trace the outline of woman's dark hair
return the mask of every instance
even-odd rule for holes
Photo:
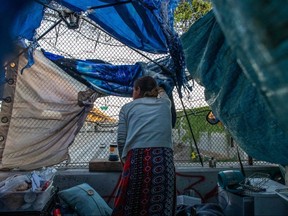
[[[143,97],[157,97],[158,95],[158,87],[157,83],[154,78],[153,78],[150,76],[144,76],[142,77],[137,79],[134,83],[134,88],[140,87],[140,96]]]

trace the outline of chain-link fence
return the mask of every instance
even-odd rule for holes
[[[206,119],[207,115],[210,110],[204,98],[204,89],[192,80],[188,81],[192,87],[192,91],[183,90],[181,99],[176,89],[172,92],[177,113],[176,127],[173,130],[173,137],[175,161],[178,164],[193,166],[201,166],[199,154],[206,166],[210,158],[214,157],[217,161],[217,164],[223,164],[230,165],[238,162],[237,151],[237,145],[229,135],[221,123],[213,125],[209,124]],[[47,9],[41,25],[37,32],[37,37],[42,39],[38,41],[40,47],[47,51],[67,57],[79,59],[97,59],[117,65],[130,65],[139,62],[148,62],[152,59],[157,59],[164,56],[141,52],[130,48],[121,43],[106,33],[96,24],[92,22],[87,17],[82,16],[79,23],[79,28],[74,29],[68,28],[64,21],[55,26],[52,26],[60,20],[58,11],[65,10],[62,7],[52,2],[52,7],[58,10]],[[112,96],[106,96],[97,99],[83,126],[72,144],[69,148],[70,159],[58,165],[58,167],[88,167],[89,161],[101,158],[108,158],[109,152],[109,145],[116,141],[118,117],[119,111],[122,105],[130,101],[131,98],[118,97]],[[248,156],[239,148],[240,156],[244,163],[251,163]]]

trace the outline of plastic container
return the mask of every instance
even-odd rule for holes
[[[53,183],[52,181],[48,187],[47,187],[45,191],[40,191],[32,192],[31,190],[15,192],[10,192],[8,191],[3,194],[0,194],[0,214],[1,216],[1,212],[10,212],[20,211],[18,212],[29,211],[41,211],[47,203],[51,197],[52,196],[53,188]]]
[[[218,173],[218,182],[220,186],[224,189],[226,189],[230,187],[239,186],[240,186],[240,182],[242,182],[245,178],[242,173],[238,170],[226,170]]]
[[[190,206],[192,205],[201,204],[202,202],[200,198],[190,196],[184,195],[180,195],[178,196],[177,197],[177,205],[186,205]]]
[[[113,142],[115,143],[110,144],[109,151],[109,156],[108,160],[111,161],[117,161],[119,160],[118,149],[117,143]]]

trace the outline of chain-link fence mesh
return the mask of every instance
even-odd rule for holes
[[[183,97],[180,98],[176,89],[173,92],[174,101],[177,113],[177,119],[175,128],[173,130],[173,137],[175,161],[178,164],[193,166],[201,166],[199,155],[207,166],[209,159],[213,157],[217,160],[217,164],[221,164],[230,165],[238,162],[237,151],[237,145],[229,135],[221,123],[213,125],[209,124],[206,119],[207,115],[210,110],[204,98],[204,88],[190,80],[189,82],[192,87],[192,91],[190,92],[183,90]],[[58,11],[65,10],[62,7],[52,2],[52,5],[56,10],[47,9],[41,25],[37,32],[37,37],[42,39],[38,41],[40,47],[47,51],[67,57],[79,59],[97,59],[117,65],[125,64],[130,65],[139,62],[148,62],[152,59],[157,59],[163,56],[148,53],[140,52],[126,46],[104,32],[101,28],[86,17],[82,15],[79,24],[79,28],[75,29],[68,28],[65,22],[61,22],[55,27],[52,26],[60,19]],[[83,126],[72,144],[69,148],[70,159],[58,165],[58,167],[88,167],[89,161],[101,158],[108,158],[109,152],[109,145],[116,141],[118,117],[119,111],[122,105],[132,100],[131,98],[118,97],[112,96],[107,96],[97,99]],[[245,152],[239,149],[241,158],[244,163],[248,163],[249,158]]]

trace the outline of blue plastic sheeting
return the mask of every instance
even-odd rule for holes
[[[85,84],[90,88],[104,94],[111,95],[132,97],[133,83],[135,79],[142,76],[142,72],[140,64],[130,65],[122,65],[116,66],[108,64],[102,63],[96,63],[91,60],[89,61],[65,58],[61,56],[50,54],[52,53],[45,52],[44,55],[49,59],[59,66],[60,68],[79,81]]]
[[[88,16],[110,34],[126,45],[145,51],[153,53],[167,53],[168,49],[165,36],[161,26],[157,19],[150,10],[146,8],[138,1],[131,1],[130,3],[120,4],[116,5],[120,1],[112,0],[97,0],[89,1],[67,0],[57,0],[58,3],[80,14],[88,11],[92,7],[102,7],[100,8],[89,11]],[[48,4],[51,0],[41,0],[42,4],[33,1],[25,7],[20,8],[13,21],[11,33],[11,35],[14,40],[19,37],[27,39],[32,41],[36,30],[39,26],[43,17],[43,12],[44,4]],[[6,9],[11,9],[12,5]],[[169,28],[174,27],[169,24]],[[112,4],[115,6],[108,6]]]
[[[134,81],[140,77],[148,75],[153,77],[157,81],[158,85],[164,88],[168,95],[172,103],[171,109],[172,117],[172,125],[174,128],[176,121],[176,111],[172,93],[175,83],[171,74],[167,74],[157,65],[159,64],[168,68],[171,63],[169,58],[158,59],[157,64],[151,62],[147,64],[143,63],[137,63],[134,65],[115,65],[109,64],[100,60],[81,60],[65,58],[62,56],[43,51],[45,56],[68,74],[87,86],[92,89],[103,94],[127,97],[132,97]]]
[[[4,55],[8,55],[8,54],[12,53],[13,43],[11,33],[12,24],[15,20],[15,14],[19,13],[24,7],[29,6],[32,1],[33,0],[11,0],[7,1],[3,1],[1,2],[0,13],[0,33],[1,37],[0,44],[0,62],[4,61],[3,60]]]
[[[44,6],[34,1],[31,1],[30,3],[25,6],[24,6],[15,14],[14,15],[15,17],[12,24],[11,25],[11,35],[13,40],[15,40],[19,38],[24,38],[28,40],[32,41],[35,33],[35,29],[39,27],[41,23],[44,13],[43,8],[44,10]],[[42,0],[43,3],[46,4],[50,2],[50,0]]]
[[[167,53],[167,48],[166,39],[161,28],[156,18],[149,9],[145,8],[141,1],[131,1],[128,3],[124,3],[120,4],[121,1],[113,0],[98,0],[90,1],[68,0],[57,0],[58,3],[76,12],[86,12],[89,8],[94,7],[94,8],[101,7],[101,8],[92,10],[88,16],[110,34],[117,38],[118,40],[127,45],[135,48],[153,53]],[[113,6],[108,6],[111,4],[116,4]]]
[[[273,64],[282,64],[276,57],[268,55],[275,60],[265,66],[258,64],[258,75],[253,78],[247,72],[259,62],[255,61],[262,58],[258,57],[261,53],[265,56],[265,52],[254,53],[255,58],[250,61],[241,61],[234,47],[238,47],[237,42],[239,44],[244,43],[250,47],[242,47],[248,49],[246,55],[251,58],[250,49],[253,54],[256,45],[250,39],[254,37],[254,33],[244,31],[245,26],[229,25],[232,28],[242,30],[242,37],[237,36],[227,29],[219,25],[214,15],[213,10],[191,26],[191,28],[181,38],[183,44],[187,67],[192,77],[199,83],[205,87],[205,99],[215,114],[222,122],[231,135],[246,153],[256,159],[286,165],[288,164],[288,136],[287,132],[281,124],[277,113],[272,110],[266,96],[261,88],[254,81],[255,77],[258,77],[258,84],[271,78],[275,81],[274,76],[282,74],[277,72],[273,73],[266,71]],[[227,10],[220,10],[216,13],[221,13],[221,17],[226,17],[223,22],[223,26],[230,22],[237,22],[237,14],[227,11],[234,8],[225,1],[220,1],[219,5]],[[282,86],[282,82],[287,83],[287,75],[282,75],[281,82],[274,82],[275,86],[273,87],[272,92]],[[276,13],[270,16],[266,15],[264,21],[262,16],[258,21],[262,23],[277,15]],[[286,103],[273,101],[273,106],[279,106],[284,107]],[[244,1],[247,5],[246,10],[250,10],[251,2]],[[258,7],[259,13],[265,12]],[[281,117],[287,121],[287,115]],[[277,56],[285,57],[279,52]],[[231,33],[224,36],[225,31]],[[234,2],[240,3],[240,1],[229,1]],[[273,25],[278,23],[274,20]],[[278,49],[284,54],[282,49]],[[231,46],[232,40],[234,46]],[[242,55],[245,56],[244,50]],[[267,7],[265,11],[269,11]],[[281,46],[285,44],[277,44]],[[284,58],[283,62],[287,62]],[[249,70],[245,71],[247,67]],[[261,73],[261,80],[259,75]]]
[[[174,63],[174,68],[169,71],[173,71],[176,75],[176,81],[180,88],[184,85],[188,88],[191,88],[187,85],[187,81],[184,70],[185,66],[185,59],[183,51],[182,45],[178,36],[173,27],[174,19],[174,10],[179,2],[179,0],[164,0],[160,1],[140,0],[145,4],[147,8],[150,8],[160,24],[166,38],[167,42],[167,47],[169,48],[169,52]]]
[[[63,70],[70,75],[82,83],[86,85],[90,88],[96,91],[104,94],[111,95],[127,97],[132,97],[133,88],[133,84],[136,79],[145,75],[149,75],[155,78],[158,84],[166,90],[168,95],[172,95],[172,91],[174,87],[173,77],[172,79],[168,74],[164,74],[159,66],[153,64],[137,63],[134,65],[114,65],[99,61],[100,60],[84,60],[64,58],[63,56],[57,55],[47,52],[43,52],[46,57],[52,61]],[[160,64],[166,64],[164,59]]]
[[[116,0],[92,0],[88,1],[70,0],[56,0],[59,4],[68,8],[79,15],[86,16],[97,23],[103,30],[117,39],[121,42],[126,45],[146,52],[164,54],[169,53],[173,62],[170,66],[169,70],[174,75],[174,79],[180,87],[184,85],[187,86],[187,82],[184,70],[185,68],[185,58],[179,38],[173,27],[174,11],[180,0],[143,0],[137,1],[133,0],[129,1],[124,0],[120,1]],[[49,4],[50,0],[38,0],[40,1],[30,3],[29,6],[23,8],[16,14],[11,33],[13,39],[24,38],[32,41],[34,36],[35,30],[39,26],[43,16],[43,5]],[[29,63],[33,63],[32,56],[29,56]]]

